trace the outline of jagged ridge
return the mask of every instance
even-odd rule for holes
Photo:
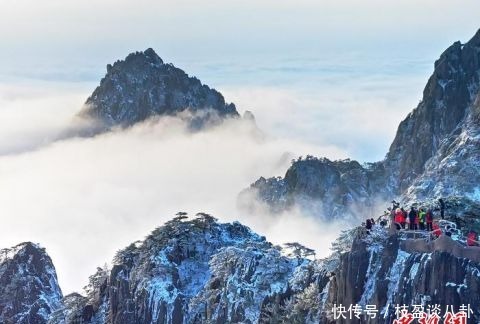
[[[135,243],[117,253],[112,270],[99,269],[97,273],[91,277],[87,297],[82,297],[76,294],[66,297],[64,307],[58,310],[52,317],[52,323],[60,323],[74,320],[78,323],[222,323],[257,323],[261,315],[262,304],[269,298],[273,299],[287,292],[290,280],[295,277],[295,269],[309,265],[309,261],[302,258],[289,258],[282,255],[280,250],[246,227],[238,223],[220,224],[211,216],[202,213],[198,218],[187,220],[182,216],[176,218],[157,229],[143,241]]]
[[[183,214],[154,231],[144,241],[136,242],[116,254],[111,270],[100,268],[90,279],[85,296],[75,293],[62,299],[58,289],[43,284],[43,294],[30,290],[28,297],[20,286],[0,291],[0,301],[16,301],[23,297],[43,301],[44,309],[33,313],[31,307],[10,309],[10,318],[3,317],[2,323],[114,323],[119,324],[176,323],[360,323],[333,318],[333,305],[358,305],[365,310],[366,305],[377,305],[378,315],[374,320],[362,313],[363,323],[390,323],[395,316],[395,305],[439,305],[442,310],[451,305],[457,310],[462,305],[470,304],[473,321],[480,320],[480,300],[477,293],[480,288],[480,258],[474,247],[463,247],[445,235],[432,242],[392,234],[380,226],[375,226],[367,236],[362,227],[347,231],[333,244],[333,254],[326,259],[311,261],[305,258],[310,250],[298,245],[286,256],[286,251],[269,243],[265,239],[239,223],[226,224],[218,223],[211,215],[203,214],[189,221]],[[24,286],[30,287],[29,283],[44,282],[42,278],[52,278],[52,266],[38,268],[35,273],[17,272],[16,276]],[[14,262],[18,269],[30,266],[38,247],[28,244],[13,253],[22,257]],[[47,260],[45,253],[41,250],[41,260]],[[26,314],[42,316],[25,318]]]
[[[324,220],[334,219],[347,221],[361,210],[371,211],[370,207],[374,206],[377,202],[385,199],[387,195],[382,193],[385,183],[381,180],[384,176],[384,171],[381,164],[374,164],[362,165],[355,161],[350,160],[332,161],[325,158],[317,158],[308,155],[305,159],[301,157],[294,161],[283,178],[279,177],[266,179],[262,177],[245,190],[240,193],[238,200],[241,207],[248,209],[255,208],[251,204],[253,194],[254,200],[258,199],[268,204],[273,212],[279,212],[294,206],[299,206],[315,216]]]

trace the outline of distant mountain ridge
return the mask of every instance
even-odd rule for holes
[[[84,108],[79,115],[98,122],[106,128],[117,127],[128,127],[153,117],[168,116],[174,116],[181,113],[190,113],[192,126],[198,128],[209,122],[216,122],[227,117],[238,117],[239,115],[233,103],[227,104],[221,93],[201,83],[197,78],[188,76],[184,71],[171,64],[167,64],[150,48],[142,52],[131,53],[124,60],[120,60],[111,65],[107,65],[107,73],[90,97],[86,100]]]
[[[294,206],[299,206],[306,211],[326,219],[346,217],[374,217],[369,207],[383,201],[383,206],[394,198],[402,200],[404,204],[426,201],[434,207],[434,200],[442,197],[447,199],[452,214],[467,215],[472,221],[475,217],[476,226],[480,231],[480,220],[474,216],[480,209],[480,80],[480,30],[466,44],[456,42],[445,51],[435,63],[435,69],[424,90],[422,101],[399,125],[395,138],[384,160],[379,162],[362,165],[354,161],[333,161],[311,157],[295,160],[282,178],[260,178],[239,195],[239,204],[247,208],[254,208],[257,202],[264,203],[275,211],[284,210]]]
[[[325,158],[316,158],[312,156],[301,157],[293,161],[291,166],[287,171],[284,177],[268,178],[261,177],[248,188],[239,193],[238,202],[239,207],[253,213],[259,201],[266,204],[272,212],[277,213],[287,210],[294,206],[299,207],[313,215],[328,220],[337,220],[348,221],[350,216],[356,214],[360,210],[370,212],[375,203],[387,200],[389,195],[378,190],[385,185],[385,171],[380,164],[362,165],[356,161],[349,160],[337,161],[331,161]]]

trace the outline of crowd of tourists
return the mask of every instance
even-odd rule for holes
[[[445,201],[442,199],[438,199],[438,208],[424,207],[425,206],[418,207],[414,205],[409,208],[400,207],[400,203],[392,200],[392,207],[389,207],[385,213],[385,215],[377,220],[380,226],[386,227],[388,223],[393,224],[398,231],[421,231],[430,232],[434,238],[439,237],[442,233],[448,236],[451,236],[457,232],[455,225],[450,222],[446,222],[446,225],[441,228],[438,221],[435,212],[440,212],[439,215],[441,219],[445,219]],[[479,246],[478,235],[475,231],[472,230],[468,232],[466,239],[466,244],[469,246]],[[375,220],[372,218],[365,221],[364,225],[368,234],[375,224]]]

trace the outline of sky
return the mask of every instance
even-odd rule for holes
[[[276,243],[296,240],[317,249],[319,255],[327,255],[329,244],[340,230],[329,224],[321,224],[296,212],[272,218],[268,215],[244,215],[236,209],[236,194],[260,176],[279,176],[284,174],[292,157],[309,154],[337,159],[350,157],[364,162],[382,160],[393,138],[398,124],[420,101],[424,86],[440,53],[456,40],[467,41],[478,29],[480,3],[476,0],[463,0],[462,5],[446,0],[404,1],[240,0],[194,2],[190,0],[121,1],[0,0],[0,31],[0,60],[0,216],[2,231],[0,247],[7,247],[26,240],[42,243],[54,260],[64,292],[80,290],[97,266],[110,261],[115,251],[144,236],[180,210],[210,212],[223,221],[240,220]],[[170,62],[223,93],[227,101],[235,103],[239,111],[252,110],[265,137],[259,139],[248,125],[234,123],[200,134],[188,135],[178,121],[162,120],[154,125],[141,125],[127,132],[110,134],[93,139],[75,139],[51,143],[58,134],[71,125],[73,117],[104,74],[106,64],[152,46],[165,62]]]

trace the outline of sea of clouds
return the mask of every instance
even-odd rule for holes
[[[130,129],[102,134],[92,138],[72,137],[58,140],[59,135],[75,125],[75,118],[85,94],[81,88],[65,92],[59,96],[53,96],[49,89],[37,94],[28,87],[4,90],[0,115],[0,179],[1,228],[0,246],[9,247],[23,241],[37,242],[46,247],[58,270],[60,283],[65,292],[80,289],[97,266],[109,261],[117,250],[140,238],[173,217],[178,211],[211,213],[222,221],[240,220],[275,243],[297,241],[317,249],[319,255],[328,255],[330,243],[340,230],[293,211],[286,214],[273,216],[267,213],[246,214],[238,210],[236,200],[239,192],[260,176],[282,176],[295,156],[310,154],[343,159],[347,154],[335,146],[308,145],[296,140],[274,138],[262,132],[253,123],[243,120],[228,121],[219,126],[200,132],[191,133],[183,122],[176,118],[163,118],[141,124]]]

